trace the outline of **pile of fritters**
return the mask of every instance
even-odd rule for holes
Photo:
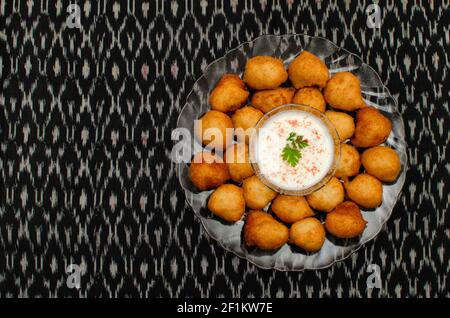
[[[326,232],[337,238],[353,238],[362,234],[367,224],[359,208],[374,209],[382,203],[382,182],[392,183],[397,179],[401,168],[399,157],[395,150],[384,144],[391,131],[391,122],[381,111],[367,105],[362,97],[359,78],[349,72],[341,72],[331,75],[326,65],[318,56],[303,50],[285,70],[282,60],[268,56],[256,56],[247,61],[242,80],[237,74],[224,74],[211,93],[209,100],[212,109],[200,117],[203,131],[212,127],[221,134],[197,135],[198,139],[206,146],[213,146],[220,141],[224,152],[223,157],[206,150],[194,156],[189,171],[192,182],[200,191],[214,189],[208,201],[208,209],[215,215],[228,222],[235,222],[245,218],[244,236],[246,245],[266,250],[275,250],[287,243],[293,244],[308,252],[318,251],[324,244]],[[262,182],[255,176],[249,160],[249,132],[266,112],[285,104],[302,104],[315,108],[324,113],[335,127],[342,143],[340,160],[335,174],[326,185],[305,197],[297,197],[278,194]],[[226,131],[231,128],[235,128],[235,136],[227,136]],[[325,213],[324,225],[317,217],[319,213]]]

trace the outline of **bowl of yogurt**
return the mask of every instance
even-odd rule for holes
[[[287,104],[276,108],[268,112],[258,121],[250,141],[250,160],[257,176],[268,186],[280,194],[302,196],[312,193],[327,183],[335,172],[340,156],[340,142],[338,134],[335,128],[325,115],[316,109],[305,105]]]

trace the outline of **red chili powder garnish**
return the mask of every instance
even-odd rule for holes
[[[295,120],[288,120],[288,123],[293,127],[297,127],[298,125],[298,120],[294,119]]]
[[[320,171],[318,169],[317,166],[314,165],[311,169],[312,174],[315,175]]]
[[[319,140],[321,139],[321,136],[319,132],[315,129],[313,129],[312,132],[318,141]]]

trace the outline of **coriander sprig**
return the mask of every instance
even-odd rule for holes
[[[301,150],[309,146],[308,140],[304,139],[302,135],[298,135],[294,132],[291,132],[287,139],[287,143],[283,149],[282,156],[283,160],[288,162],[294,168],[298,163],[302,156]]]

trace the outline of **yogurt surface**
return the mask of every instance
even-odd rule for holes
[[[299,191],[309,188],[322,180],[327,174],[333,165],[334,155],[334,145],[333,138],[325,123],[318,117],[306,111],[300,110],[285,110],[275,114],[268,118],[259,129],[258,133],[252,145],[257,163],[261,174],[272,184],[279,188],[290,191]],[[283,158],[283,150],[289,142],[288,139],[292,132],[306,140],[308,145],[300,150],[301,156],[297,164],[293,166]]]

